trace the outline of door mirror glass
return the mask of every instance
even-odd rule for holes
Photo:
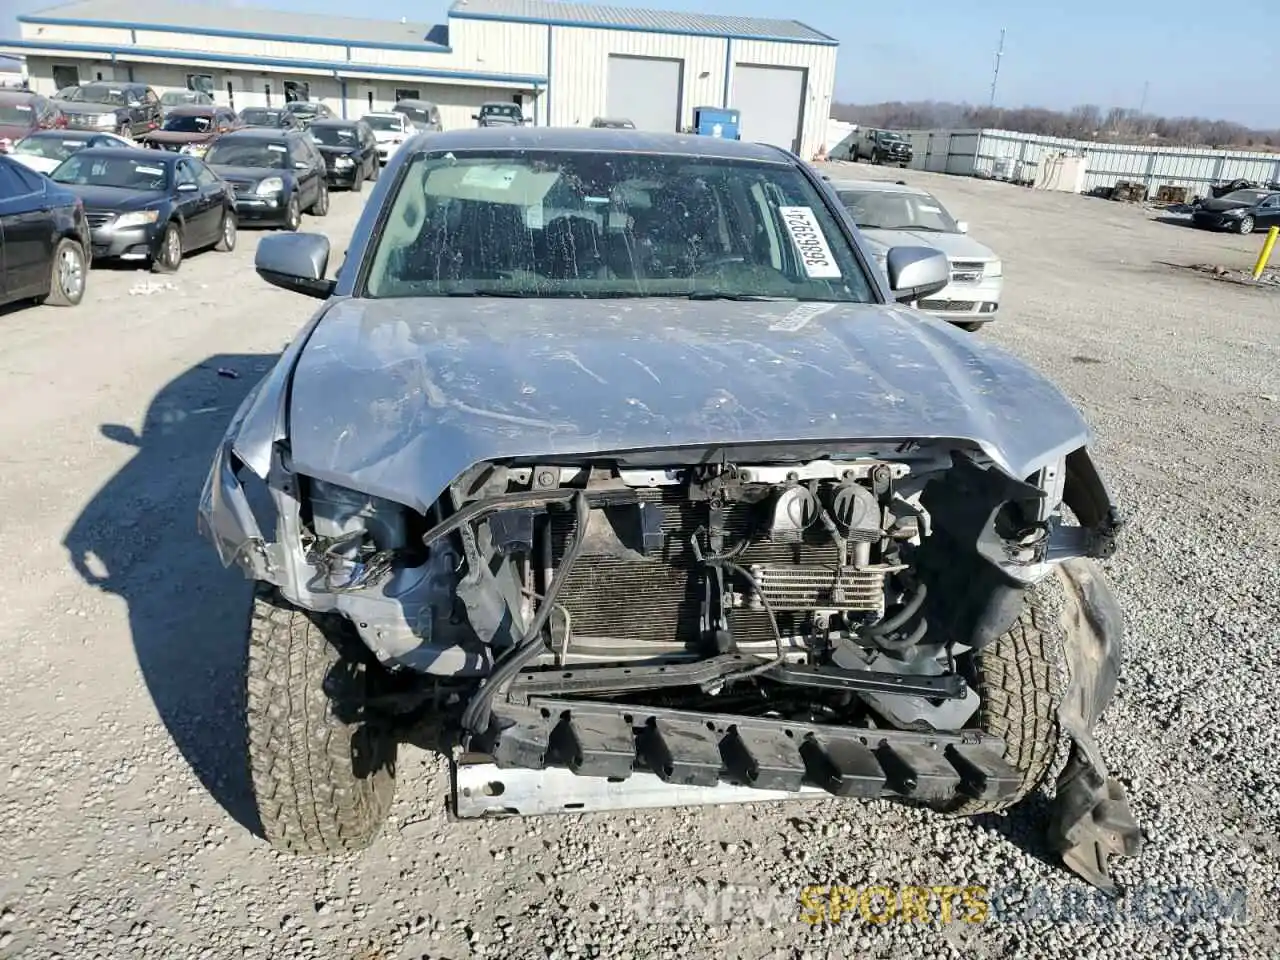
[[[195,192],[198,188],[198,184],[191,182],[182,182],[177,185],[177,190],[180,192]]]
[[[329,239],[322,234],[295,233],[267,236],[260,241],[255,256],[255,269],[264,280],[283,289],[321,299],[329,298],[335,286],[335,281],[326,278],[330,249]]]
[[[950,264],[946,255],[940,251],[929,247],[904,246],[891,248],[886,256],[886,271],[894,298],[897,302],[908,303],[927,297],[945,288],[950,281]]]

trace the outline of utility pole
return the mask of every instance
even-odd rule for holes
[[[994,68],[990,91],[989,106],[994,107],[997,85],[1001,62],[1004,52],[1004,43],[1006,32],[1005,28],[1001,28],[999,43],[995,56]]]
[[[1144,82],[1141,100],[1138,112],[1139,116],[1144,115],[1149,91],[1149,80]]]

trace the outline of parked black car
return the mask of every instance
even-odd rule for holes
[[[849,144],[849,159],[856,162],[861,159],[869,160],[873,164],[895,163],[904,168],[913,158],[913,147],[911,141],[905,135],[891,131],[874,129],[862,129],[854,133]]]
[[[90,148],[74,153],[49,175],[52,180],[72,190],[82,199],[90,228],[93,260],[145,261],[155,272],[170,273],[177,271],[185,254],[211,246],[223,252],[235,249],[237,220],[232,192],[199,158],[166,152],[111,148]]]
[[[1192,221],[1195,226],[1210,229],[1228,230],[1243,234],[1251,234],[1257,227],[1267,228],[1280,225],[1280,192],[1266,189],[1242,189],[1200,203],[1194,210]]]
[[[242,220],[282,226],[289,230],[298,230],[304,211],[318,217],[326,215],[329,207],[329,192],[325,160],[318,147],[306,132],[248,128],[223,135],[211,146],[204,158],[222,178],[233,186],[237,213]]]
[[[89,261],[89,230],[82,203],[79,197],[9,158],[0,156],[0,305],[27,299],[62,306],[73,306],[80,303],[84,295]]]
[[[370,126],[363,121],[331,120],[327,119],[314,121],[307,130],[323,155],[326,163],[328,183],[332,187],[343,187],[357,192],[362,190],[364,180],[376,180],[381,170],[381,163],[377,148],[377,140]]]
[[[285,110],[293,115],[304,129],[314,121],[325,119],[336,119],[336,114],[324,103],[317,101],[293,101],[285,105]]]
[[[247,107],[240,112],[240,118],[244,126],[266,128],[280,130],[290,130],[301,129],[302,125],[295,114],[288,110],[281,108]]]
[[[158,97],[150,86],[138,83],[94,82],[60,90],[55,104],[66,117],[69,128],[107,130],[125,136],[137,136],[159,127],[162,122],[162,108]]]
[[[515,103],[500,101],[482,103],[478,113],[471,116],[477,121],[479,127],[504,126],[521,126],[525,122],[521,107]]]

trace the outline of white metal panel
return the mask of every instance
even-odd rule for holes
[[[137,30],[136,46],[164,50],[178,50],[248,57],[279,58],[340,62],[346,59],[345,47],[336,41],[332,44],[304,43],[231,37],[209,36],[178,32]]]
[[[132,41],[129,29],[43,24],[34,24],[19,22],[21,39],[42,42],[62,42],[108,44],[128,44]]]
[[[673,133],[677,131],[680,113],[684,61],[676,59],[664,59],[611,54],[608,58],[605,114],[611,117],[629,118],[639,130]]]
[[[786,66],[804,68],[808,73],[799,126],[799,155],[806,160],[812,159],[823,144],[833,101],[836,63],[838,50],[836,46],[734,39],[731,43],[731,60],[736,63],[770,66]]]
[[[548,64],[548,38],[551,28],[544,24],[513,23],[459,19],[451,19],[449,26],[449,42],[454,52],[449,55],[435,55],[433,62],[450,69],[461,69],[487,73],[508,73],[538,76],[546,75]]]
[[[609,55],[614,54],[684,60],[683,95],[680,116],[680,127],[691,126],[694,106],[722,106],[725,90],[726,42],[723,38],[652,34],[626,31],[557,27],[549,27],[551,35],[551,82],[547,97],[551,124],[558,126],[588,125],[593,118],[607,113],[606,93]]]
[[[766,66],[738,63],[733,68],[733,86],[729,105],[740,111],[740,131],[742,140],[772,144],[790,151],[798,151],[800,129],[803,117],[808,72],[803,68]]]

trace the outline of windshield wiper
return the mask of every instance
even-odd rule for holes
[[[447,292],[444,296],[453,297],[472,297],[525,298],[535,298],[536,296],[524,292],[514,291],[480,290],[457,290]]]
[[[688,294],[687,300],[723,300],[753,302],[788,302],[795,301],[800,298],[787,296],[777,296],[746,294],[739,294],[721,291],[701,291]]]

